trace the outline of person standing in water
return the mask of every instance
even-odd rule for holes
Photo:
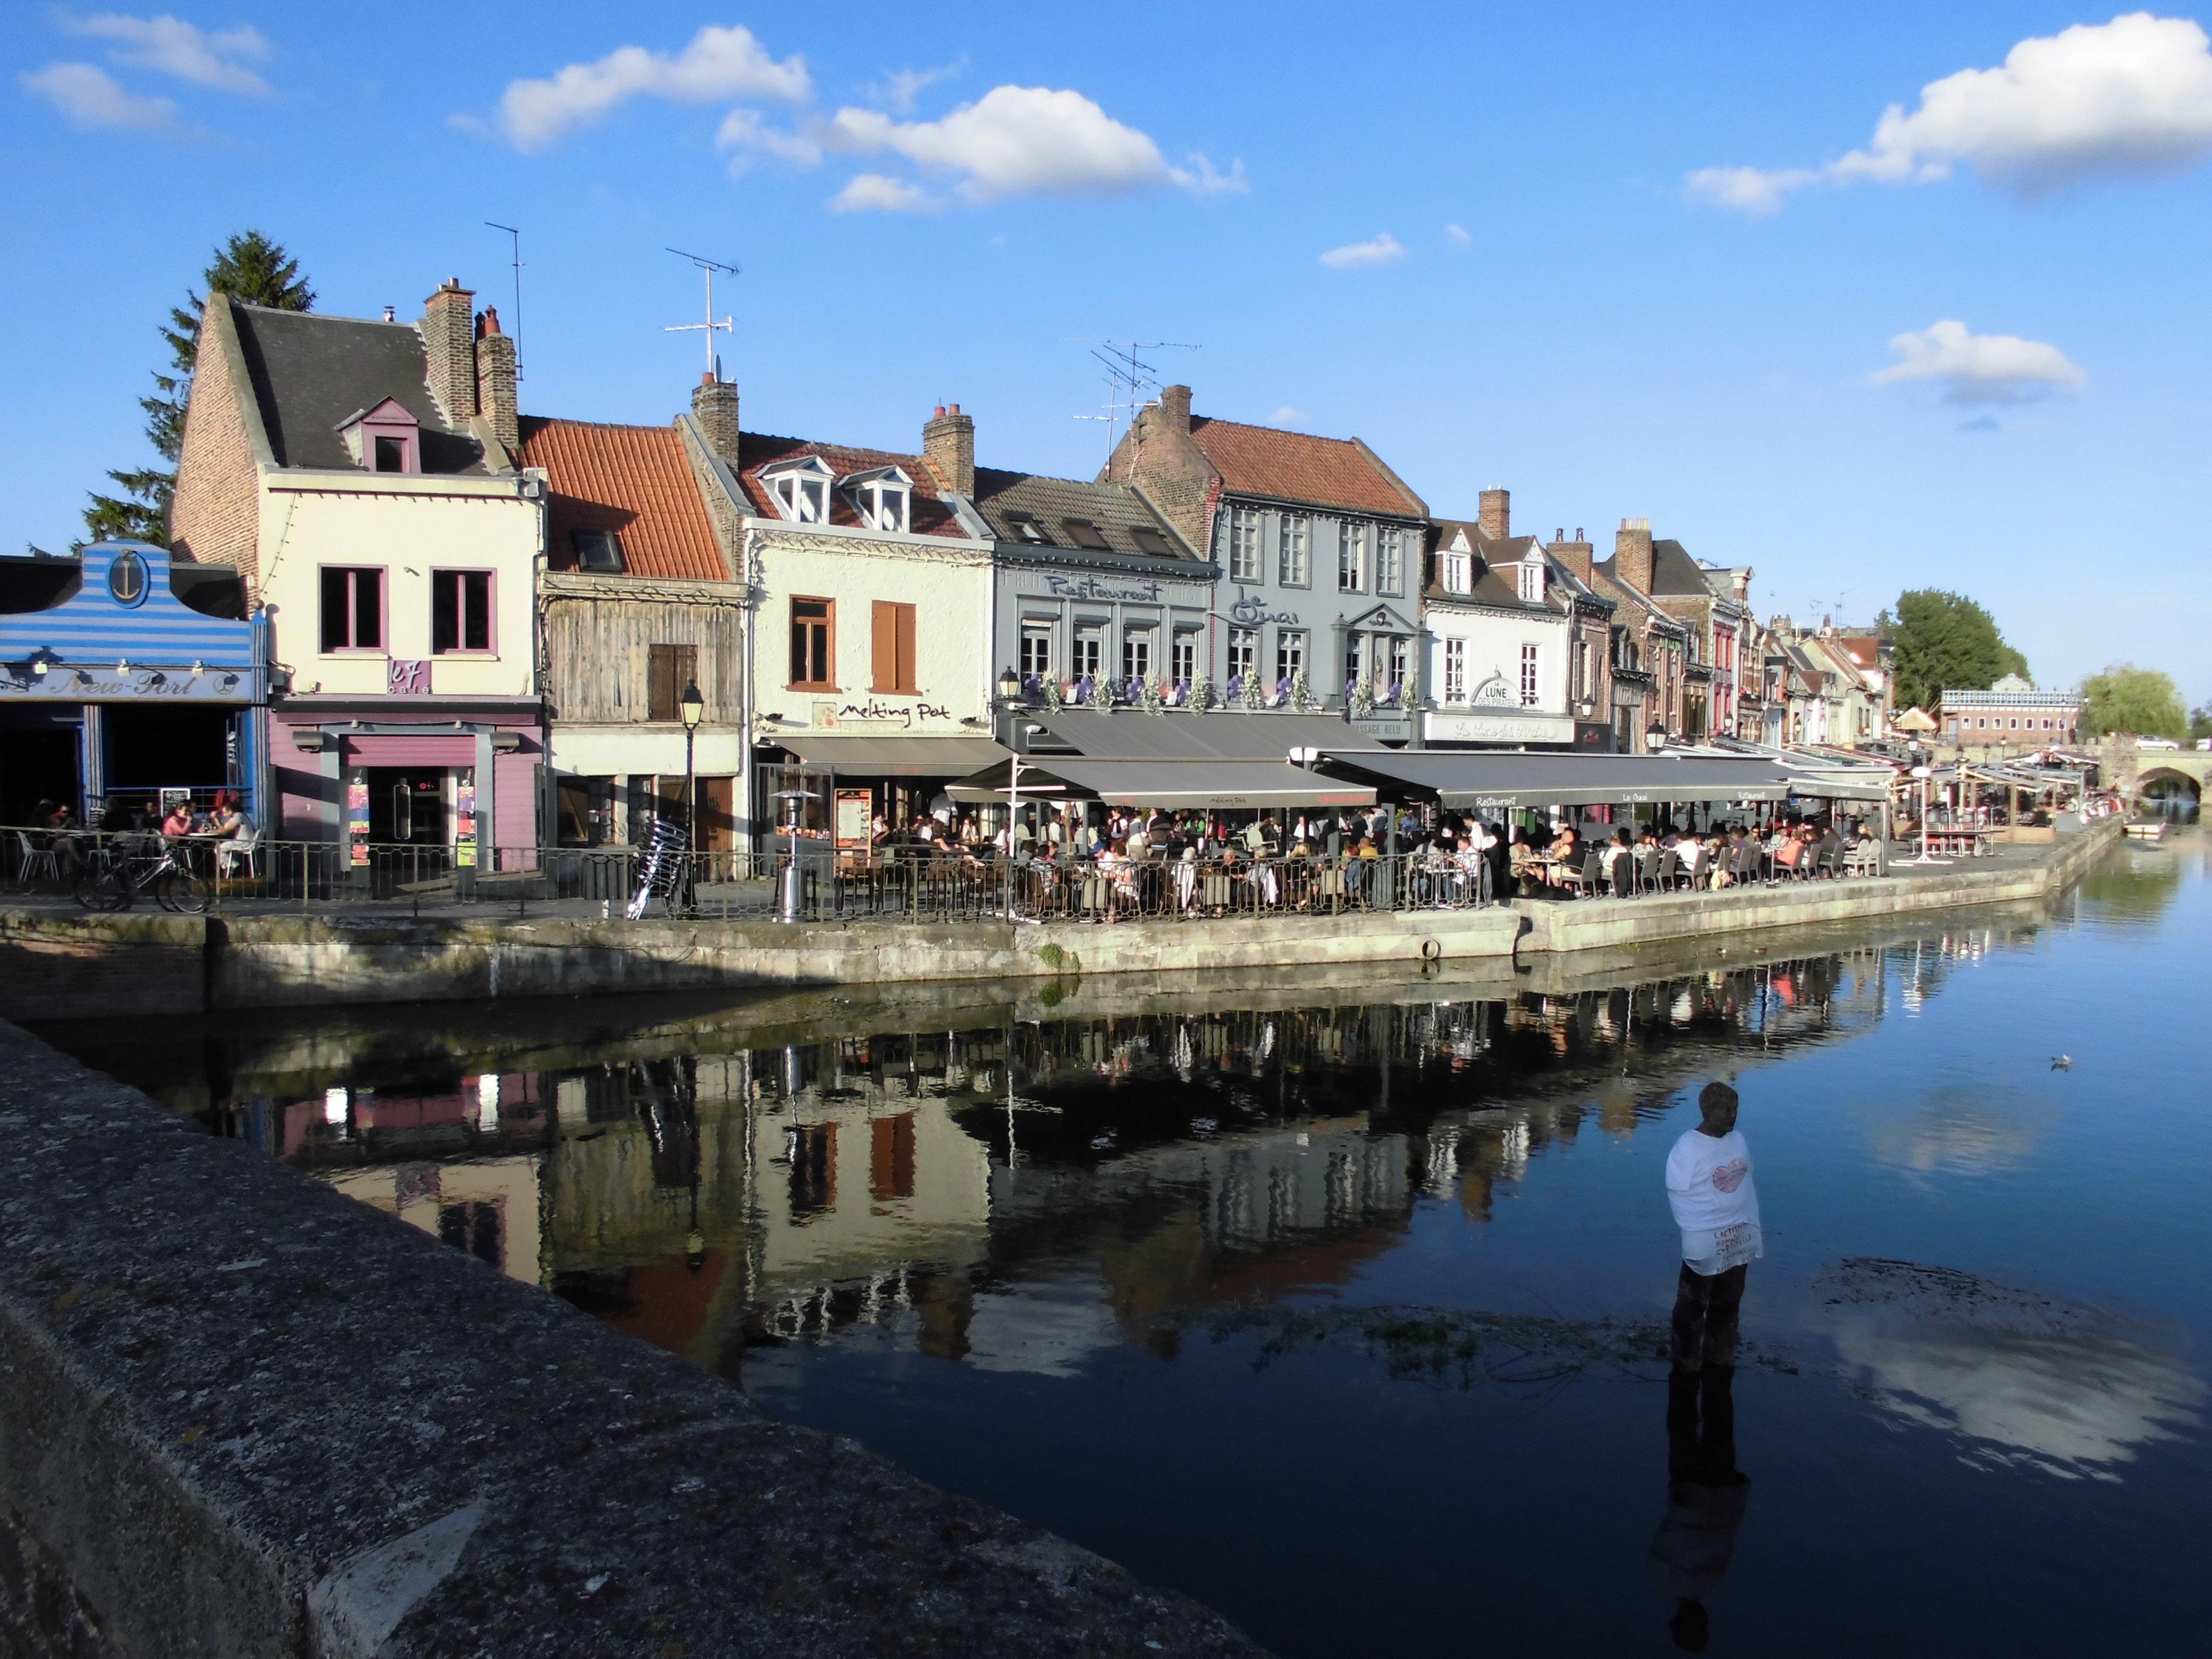
[[[1673,1316],[1673,1363],[1677,1372],[1694,1373],[1708,1367],[1733,1366],[1739,1312],[1749,1263],[1764,1254],[1759,1209],[1748,1145],[1736,1126],[1739,1096],[1730,1085],[1718,1081],[1708,1084],[1699,1095],[1700,1124],[1680,1136],[1667,1159],[1666,1182],[1674,1218],[1680,1231],[1682,1261]]]

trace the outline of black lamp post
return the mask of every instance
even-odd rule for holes
[[[694,751],[696,732],[704,715],[704,699],[695,681],[688,681],[681,695],[680,713],[686,736],[686,817],[687,850],[694,854],[697,852]]]
[[[1023,683],[1020,676],[1012,666],[1003,669],[997,683],[998,696],[1003,703],[1012,703],[1018,698],[1022,691]]]

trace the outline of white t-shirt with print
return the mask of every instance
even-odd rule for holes
[[[1682,1135],[1668,1155],[1665,1179],[1674,1219],[1681,1232],[1683,1259],[1693,1272],[1708,1276],[1757,1259],[1763,1254],[1759,1210],[1747,1144],[1739,1130],[1717,1139],[1695,1127]]]

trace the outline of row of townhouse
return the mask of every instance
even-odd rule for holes
[[[941,786],[995,761],[1009,702],[1329,713],[1385,744],[1628,750],[1719,737],[1823,741],[1833,721],[1802,719],[1803,656],[1824,647],[1758,629],[1748,610],[1749,569],[1707,567],[1640,520],[1623,521],[1606,560],[1583,534],[1515,535],[1505,489],[1483,489],[1474,520],[1440,517],[1364,443],[1194,416],[1189,387],[1170,386],[1138,414],[1095,480],[979,467],[975,419],[953,404],[927,417],[917,449],[896,451],[745,430],[735,384],[709,374],[667,425],[621,425],[519,412],[514,351],[495,313],[451,279],[410,320],[267,311],[212,295],[204,314],[167,550],[141,549],[163,585],[215,594],[260,666],[229,680],[227,739],[132,759],[131,783],[245,784],[261,822],[288,840],[513,848],[627,842],[690,799],[702,847],[749,846],[795,798],[803,827],[824,836],[925,810]],[[94,799],[103,779],[97,710],[66,738],[27,766],[0,755],[0,793]],[[150,697],[143,672],[102,683]]]

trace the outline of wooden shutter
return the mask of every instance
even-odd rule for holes
[[[892,602],[877,601],[872,604],[872,690],[882,693],[902,690],[898,678],[898,635],[897,613],[902,607]]]
[[[897,677],[895,688],[899,691],[911,693],[918,691],[915,626],[916,609],[912,604],[898,604],[893,607],[896,616],[896,665]]]
[[[678,704],[682,684],[678,677],[680,647],[656,643],[650,647],[647,720],[656,721],[675,720],[679,718]]]

